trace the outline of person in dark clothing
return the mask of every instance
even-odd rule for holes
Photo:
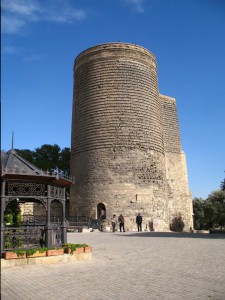
[[[120,231],[121,233],[122,229],[124,233],[125,232],[124,225],[124,217],[121,213],[118,219]]]
[[[142,231],[142,217],[139,212],[137,216],[136,217],[136,221],[138,230],[139,231],[137,232]]]

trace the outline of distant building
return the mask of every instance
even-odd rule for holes
[[[95,46],[84,51],[77,56],[74,66],[74,88],[71,157],[71,173],[76,179],[76,184],[71,188],[70,203],[70,215],[83,215],[98,219],[101,209],[106,212],[106,218],[110,219],[114,213],[118,216],[121,212],[125,217],[125,227],[130,230],[136,228],[135,221],[136,214],[140,212],[147,227],[157,230],[167,230],[174,217],[181,215],[187,230],[193,226],[192,215],[192,197],[189,190],[185,155],[182,151],[175,98],[170,97],[159,94],[157,68],[156,60],[153,54],[146,49],[136,45],[124,43],[109,43]]]

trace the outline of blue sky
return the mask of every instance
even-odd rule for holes
[[[61,148],[70,147],[73,85],[73,61],[80,52],[94,45],[110,42],[126,42],[140,45],[151,51],[156,57],[158,65],[159,88],[161,93],[176,98],[183,150],[186,154],[190,189],[194,197],[206,198],[213,190],[219,189],[220,183],[225,176],[225,136],[225,0],[9,0],[2,0],[2,42],[1,53],[2,71],[1,76],[2,122],[1,148],[8,151],[11,147],[12,131],[14,131],[14,148],[34,150],[44,144],[58,144]]]

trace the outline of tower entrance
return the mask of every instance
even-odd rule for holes
[[[104,220],[106,217],[106,209],[105,204],[101,203],[100,202],[97,206],[97,219]]]

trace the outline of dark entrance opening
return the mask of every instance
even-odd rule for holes
[[[103,203],[99,203],[97,206],[97,219],[102,221],[103,220],[106,218],[106,209],[104,204]]]

